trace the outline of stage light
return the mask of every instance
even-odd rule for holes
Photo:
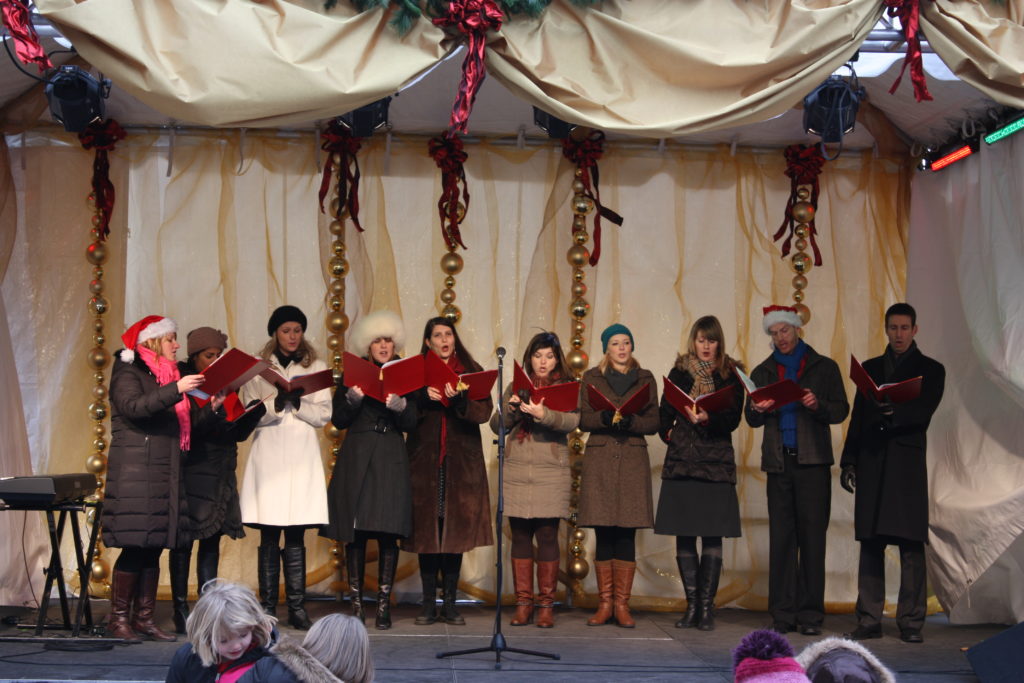
[[[560,119],[536,107],[533,107],[534,117],[534,123],[545,132],[553,139],[563,139],[567,137],[576,126]]]
[[[342,115],[338,118],[349,130],[353,137],[363,138],[372,136],[373,132],[388,123],[389,104],[392,98],[389,96]]]
[[[76,66],[64,65],[47,77],[44,91],[54,120],[62,124],[67,132],[80,132],[86,129],[90,123],[103,120],[105,108],[104,101],[109,95],[111,82],[108,78],[99,81],[88,72]]]
[[[848,63],[844,66],[850,70],[849,78],[836,75],[831,76],[804,98],[803,126],[807,133],[820,136],[822,140],[822,152],[825,156],[824,143],[839,143],[841,152],[843,135],[853,132],[860,100],[865,97],[865,90],[860,85],[852,65]]]
[[[974,151],[971,144],[964,144],[964,145],[931,162],[930,167],[932,171],[937,171],[947,166],[971,155]]]
[[[1017,132],[1024,129],[1024,115],[1021,115],[1020,117],[985,136],[984,139],[987,144],[991,144]]]

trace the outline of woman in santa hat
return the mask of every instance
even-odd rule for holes
[[[304,537],[306,529],[321,526],[328,522],[326,484],[319,441],[319,431],[331,417],[331,394],[329,388],[306,394],[278,390],[276,397],[267,401],[267,410],[257,426],[243,477],[240,501],[243,524],[260,529],[261,538],[258,554],[258,582],[261,601],[268,614],[275,615],[282,560],[284,565],[286,599],[290,624],[297,629],[308,629],[311,623],[304,607],[306,568]],[[289,381],[327,369],[304,336],[308,319],[296,306],[284,305],[273,311],[267,326],[269,340],[260,353],[274,371]],[[243,389],[245,402],[262,397],[274,387],[258,377]],[[283,533],[284,549],[278,547]]]
[[[332,420],[335,428],[348,430],[328,488],[330,523],[320,534],[344,543],[353,614],[361,620],[364,616],[362,596],[367,540],[376,539],[378,550],[378,593],[375,626],[383,631],[391,627],[390,601],[399,555],[398,540],[409,535],[412,523],[411,485],[408,456],[403,435],[417,426],[416,402],[395,394],[388,394],[383,402],[366,395],[359,386],[342,387],[334,394]],[[395,359],[404,347],[405,333],[401,319],[392,311],[382,310],[363,316],[354,325],[348,338],[348,347],[378,367]]]
[[[111,589],[111,608],[107,629],[110,636],[138,643],[141,635],[156,640],[174,641],[176,637],[161,630],[153,620],[159,576],[159,558],[163,549],[179,546],[185,534],[179,523],[184,518],[185,501],[181,470],[183,456],[190,446],[190,412],[185,393],[202,385],[202,375],[181,375],[174,356],[179,348],[175,321],[153,314],[138,321],[121,336],[125,346],[115,357],[109,393],[111,406],[111,440],[103,515],[103,541],[106,546],[123,549],[114,566]],[[205,408],[209,412],[219,407],[219,399]]]

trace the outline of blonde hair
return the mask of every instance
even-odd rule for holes
[[[257,648],[269,646],[276,618],[265,613],[251,589],[241,585],[216,578],[205,585],[201,596],[186,621],[186,630],[194,651],[204,667],[216,666],[220,658],[217,652],[217,645],[223,638],[252,629],[253,643]]]
[[[300,363],[302,367],[308,368],[317,357],[316,351],[307,341],[304,333],[297,348],[297,352],[302,358]],[[264,360],[269,361],[275,350],[278,349],[276,334],[267,342],[260,352],[260,357]]]
[[[603,375],[612,364],[607,352],[599,361],[598,368]],[[632,354],[626,364],[627,371],[642,367]]]
[[[335,614],[328,615],[313,623],[301,646],[328,668],[336,676],[347,683],[372,683],[375,675],[366,629],[361,620],[349,615]]]
[[[168,339],[177,333],[172,333],[144,340],[138,343],[139,346],[142,346],[154,352],[159,356],[162,352],[161,345],[164,340]]]

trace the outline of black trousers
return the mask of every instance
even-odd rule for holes
[[[785,455],[783,473],[769,473],[767,477],[767,494],[770,539],[769,560],[769,610],[774,621],[792,625],[820,626],[824,619],[824,601],[826,534],[830,517],[831,489],[831,474],[829,465],[799,465],[795,455]]]
[[[897,607],[897,623],[901,631],[922,629],[926,614],[927,590],[927,575],[923,542],[903,539],[881,537],[860,542],[858,593],[856,612],[859,624],[869,628],[880,625],[884,605],[885,589],[885,561],[884,554],[886,546],[891,544],[899,546],[901,576]]]

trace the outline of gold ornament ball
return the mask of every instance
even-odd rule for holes
[[[594,202],[587,196],[574,196],[572,208],[575,215],[587,215],[594,209]]]
[[[94,265],[101,265],[105,263],[109,255],[106,244],[103,242],[96,240],[87,247],[86,253],[86,257],[89,262]]]
[[[456,223],[460,223],[464,220],[466,213],[466,206],[460,201],[456,203],[455,216]],[[446,217],[449,214],[450,202],[444,202],[443,209]]]
[[[87,523],[91,525],[95,524],[96,518],[96,508],[90,508],[85,511],[85,516]]]
[[[95,421],[99,421],[105,419],[107,412],[107,405],[102,401],[96,401],[88,405],[88,412],[91,419]]]
[[[811,311],[805,304],[801,303],[796,303],[794,307],[800,317],[803,324],[806,325],[810,321],[811,317]]]
[[[88,352],[87,358],[87,362],[90,367],[95,370],[100,370],[106,367],[110,360],[110,355],[106,349],[100,346],[96,346]],[[99,381],[103,381],[102,377]]]
[[[579,528],[575,528],[572,533],[572,538],[577,541],[584,541],[586,538],[586,530]]]
[[[794,232],[797,238],[804,239],[808,238],[810,234],[810,230],[808,225],[804,224],[800,224],[795,227]]]
[[[586,353],[579,349],[572,349],[566,356],[566,360],[571,370],[577,372],[581,372],[585,370],[589,363],[589,359]]]
[[[456,279],[450,275],[446,276],[443,282],[445,287],[450,289],[454,287],[456,283]]]
[[[347,274],[349,270],[349,263],[344,257],[332,257],[328,264],[328,270],[333,278],[344,278]]]
[[[93,581],[100,582],[105,580],[109,575],[109,567],[105,560],[101,558],[96,558],[92,563],[90,567],[90,576]]]
[[[342,560],[337,557],[333,557],[330,562],[332,569],[337,570],[342,567]]]
[[[806,239],[802,238],[798,238],[794,243],[795,249],[799,251],[803,251],[807,249],[808,243]]]
[[[98,209],[94,214],[91,219],[91,223],[94,229],[93,234],[98,233],[101,227],[103,219],[103,214]]]
[[[573,220],[573,228],[574,232],[584,230],[586,229],[586,217],[582,215],[574,215]]]
[[[338,366],[342,364],[343,360],[343,354],[341,350],[335,350],[331,355],[331,364],[334,366]]]
[[[100,279],[93,279],[89,284],[89,290],[91,294],[98,295],[102,293],[104,288],[104,282]]]
[[[815,212],[814,206],[808,202],[801,201],[793,205],[792,212],[793,218],[799,223],[806,224],[814,220]]]
[[[328,293],[331,295],[343,296],[345,292],[345,284],[343,280],[339,279],[333,279],[328,286]]]
[[[95,193],[92,192],[87,195],[86,200],[86,204],[89,209],[95,211],[96,209],[96,198]]]
[[[584,298],[577,298],[570,304],[570,313],[572,317],[579,318],[585,317],[589,311],[589,304]]]
[[[461,319],[462,312],[455,304],[448,304],[441,310],[441,316],[453,324],[457,324]]]
[[[97,437],[104,437],[106,430],[104,425],[100,422],[95,424],[94,425],[94,435]]]
[[[107,446],[107,441],[103,438],[96,438],[93,442],[93,447],[97,452],[101,452],[106,450]]]
[[[95,385],[92,389],[92,396],[98,400],[102,400],[106,398],[108,393],[107,387],[101,384],[99,385]]]
[[[327,348],[333,351],[341,347],[343,343],[343,339],[340,335],[332,334],[327,336],[326,342]]]
[[[102,317],[96,317],[93,321],[93,326],[94,332],[98,333],[102,333],[104,329],[104,321]]]
[[[578,477],[582,474],[583,464],[582,459],[578,459],[570,465],[570,469],[574,477]],[[582,441],[580,445],[580,449],[582,452],[583,446]]]
[[[581,268],[589,262],[590,254],[588,249],[584,246],[579,244],[575,244],[567,250],[567,260],[572,267]]]
[[[574,172],[574,176],[577,178],[582,178],[583,174],[583,169],[581,166],[577,166],[577,167]]]
[[[331,246],[332,252],[335,256],[344,256],[346,253],[346,246],[344,241],[338,239],[333,241]]]
[[[572,330],[574,334],[581,335],[585,333],[586,328],[586,324],[581,320],[575,320],[572,324]]]
[[[579,500],[579,495],[577,491],[573,491],[570,496],[570,504],[571,508],[578,508]]]
[[[576,335],[571,338],[571,346],[576,349],[578,349],[582,347],[585,341],[583,337],[579,335]]]
[[[332,369],[332,377],[336,385],[342,381],[343,373],[339,368],[336,367]]]
[[[570,545],[570,552],[573,556],[577,556],[581,555],[584,551],[583,545],[577,542]]]
[[[576,243],[580,245],[585,245],[589,239],[589,233],[585,230],[578,230],[573,233],[573,238]]]
[[[100,266],[95,266],[93,269],[93,274],[94,278],[98,279],[102,279],[104,275],[104,269]]]
[[[792,286],[796,289],[801,290],[806,288],[808,284],[807,278],[803,275],[795,275],[792,281]]]
[[[107,312],[109,305],[105,297],[99,296],[92,296],[89,300],[87,305],[89,312],[95,315],[102,315]]]
[[[571,450],[577,454],[582,452],[584,448],[584,442],[579,439],[572,439],[569,444]]]
[[[342,235],[344,231],[344,223],[339,220],[332,220],[329,225],[329,230],[331,234],[336,235]]]
[[[795,290],[793,293],[793,300],[798,303],[802,303],[804,301],[805,295],[803,290]]]
[[[452,304],[456,299],[456,294],[454,290],[449,288],[444,288],[440,293],[439,297],[442,303],[447,304]]]
[[[93,341],[95,345],[100,346],[104,345],[106,340],[104,334],[94,334],[93,337]]]
[[[104,374],[100,371],[101,372],[95,372],[93,376],[94,382],[97,384],[101,384],[105,382]]]
[[[574,557],[567,567],[567,573],[573,580],[581,580],[587,576],[589,572],[589,565],[586,559],[579,557]]]
[[[332,311],[339,311],[343,307],[344,301],[342,297],[336,296],[332,296],[328,298],[328,308]]]
[[[584,193],[585,189],[585,185],[581,180],[577,179],[572,182],[572,191],[576,194],[580,194]]]
[[[578,479],[576,479],[571,482],[571,489],[572,491],[576,491],[578,492],[581,487],[581,481]]]
[[[340,218],[339,211],[342,207],[342,205],[339,197],[336,194],[330,201],[330,215]]]
[[[327,316],[325,322],[326,328],[332,333],[337,334],[342,333],[348,328],[349,322],[348,316],[342,311],[332,311]]]
[[[790,263],[792,269],[795,273],[803,275],[809,272],[813,265],[811,257],[806,252],[798,252],[792,256]]]
[[[583,282],[585,279],[585,270],[581,267],[577,267],[573,270],[572,277],[574,282]]]
[[[331,156],[332,163],[335,169],[339,169],[342,163],[342,155],[338,152],[334,152],[336,153],[332,153],[332,158]]]
[[[341,444],[333,444],[330,449],[331,457],[336,459],[340,455]]]
[[[440,266],[443,272],[450,276],[458,275],[462,271],[464,264],[463,258],[457,253],[453,251],[445,254],[441,259]]]
[[[811,195],[810,188],[806,186],[800,186],[797,191],[797,198],[802,201],[806,201]]]
[[[340,430],[331,423],[329,421],[324,428],[324,433],[329,439],[336,440],[340,438],[341,434]]]
[[[330,547],[329,552],[332,557],[339,557],[342,552],[341,546],[336,543]]]
[[[96,453],[89,456],[86,461],[86,471],[96,475],[103,474],[106,468],[106,459],[101,453]]]
[[[587,291],[587,286],[582,282],[574,282],[571,287],[570,291],[574,297],[582,297],[586,295]]]

